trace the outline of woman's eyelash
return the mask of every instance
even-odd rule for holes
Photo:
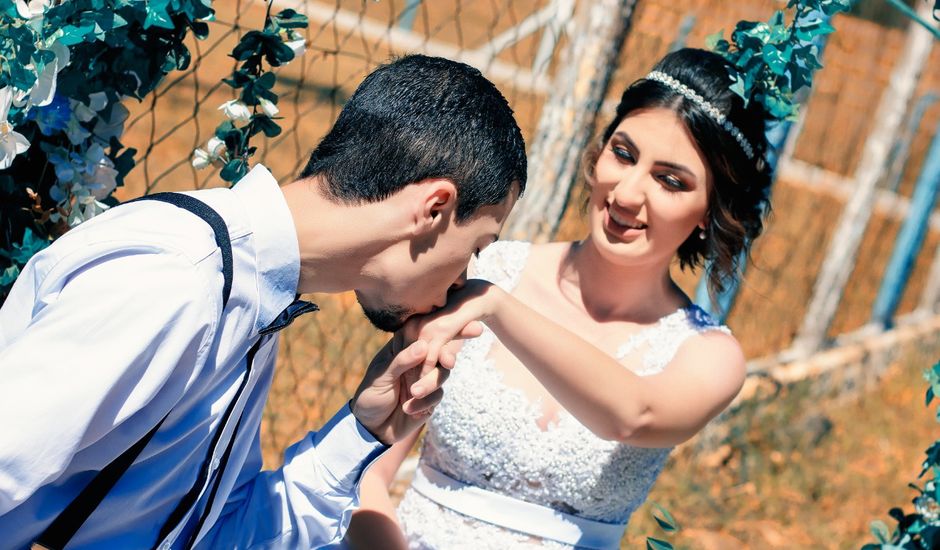
[[[671,175],[663,175],[658,178],[665,184],[666,191],[675,192],[687,190],[687,187],[683,181]],[[621,145],[611,144],[611,150],[617,159],[624,162],[636,162],[634,155],[628,149]]]
[[[665,175],[660,177],[660,180],[664,182],[666,187],[667,191],[674,192],[685,190],[686,188],[685,184],[680,180],[671,176]]]
[[[612,151],[617,158],[623,160],[634,161],[634,157],[631,152],[624,148],[623,147],[614,145],[612,147]]]

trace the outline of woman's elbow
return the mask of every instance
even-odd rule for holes
[[[594,431],[595,435],[605,440],[628,444],[635,440],[649,429],[653,422],[652,412],[648,410],[625,415],[619,417],[615,416],[598,429]]]

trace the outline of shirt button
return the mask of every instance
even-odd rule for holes
[[[220,458],[217,456],[212,459],[211,465],[211,469],[214,471],[218,469],[220,462]]]
[[[159,550],[169,550],[171,545],[172,544],[168,541],[165,541],[160,545]]]

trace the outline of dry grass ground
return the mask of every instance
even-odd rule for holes
[[[879,387],[854,399],[816,400],[806,397],[806,383],[787,389],[773,402],[735,420],[736,433],[726,445],[711,453],[697,453],[690,447],[677,449],[649,497],[673,514],[682,527],[675,536],[663,536],[650,515],[651,507],[647,503],[635,516],[621,548],[641,548],[646,534],[670,540],[679,548],[727,549],[742,548],[857,548],[873,540],[868,525],[875,518],[894,526],[886,511],[896,505],[910,511],[914,491],[906,486],[917,479],[926,449],[940,434],[933,408],[924,407],[925,382],[921,373],[940,357],[940,344],[911,349],[888,369]]]

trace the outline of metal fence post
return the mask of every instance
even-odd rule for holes
[[[873,306],[872,321],[886,328],[890,327],[912,270],[914,261],[923,243],[927,231],[929,218],[935,204],[940,184],[940,124],[938,126],[910,202],[910,209],[899,233],[881,285]]]

